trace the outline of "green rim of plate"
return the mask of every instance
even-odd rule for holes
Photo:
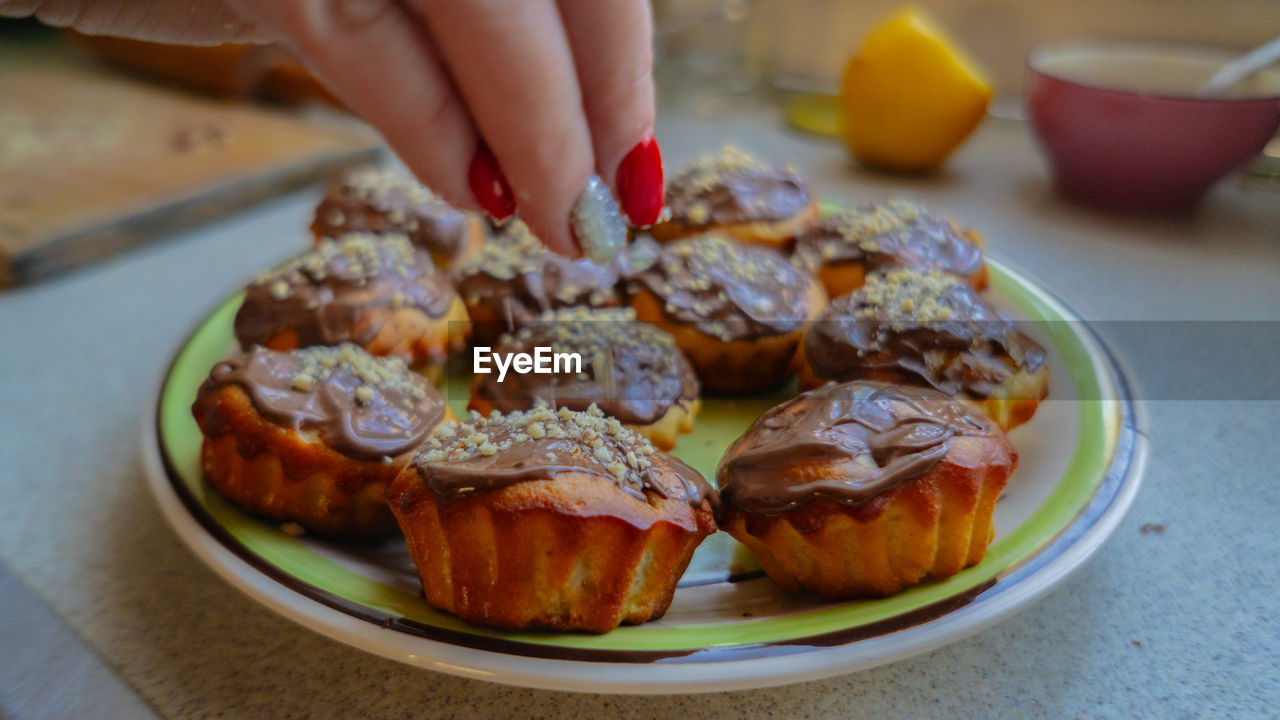
[[[247,515],[204,486],[199,465],[201,435],[189,411],[197,390],[211,368],[233,345],[232,320],[243,295],[233,295],[203,320],[178,351],[162,386],[157,417],[160,446],[174,478],[218,526],[263,564],[289,578],[292,584],[303,583],[346,604],[368,609],[370,615],[398,618],[453,634],[559,648],[611,651],[678,651],[792,641],[867,626],[911,613],[979,589],[1031,557],[1062,532],[1087,505],[1107,472],[1119,430],[1119,403],[1105,400],[1100,374],[1108,366],[1090,351],[1085,326],[1058,312],[1039,290],[993,261],[989,265],[991,287],[1012,302],[1025,319],[1039,321],[1056,361],[1063,363],[1075,387],[1079,411],[1077,443],[1068,466],[1047,499],[1017,527],[994,543],[980,563],[944,580],[919,585],[888,598],[836,604],[784,616],[735,620],[709,624],[624,626],[600,636],[571,633],[510,633],[474,626],[429,606],[422,597],[365,577],[320,554],[300,540],[281,531],[278,526]],[[723,450],[687,442],[674,453],[704,471]],[[448,393],[454,406],[466,404],[455,390]],[[708,419],[705,409],[698,423]]]

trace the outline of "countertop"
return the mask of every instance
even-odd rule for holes
[[[0,663],[0,715],[15,717],[315,718],[336,717],[853,717],[1128,718],[1273,717],[1280,692],[1280,483],[1275,482],[1280,395],[1224,382],[1222,359],[1239,355],[1232,346],[1183,357],[1134,340],[1150,321],[1252,321],[1227,325],[1245,334],[1269,330],[1280,317],[1280,194],[1223,183],[1193,216],[1158,221],[1108,218],[1054,200],[1025,125],[990,118],[938,177],[917,180],[876,176],[858,170],[830,143],[783,132],[773,109],[733,100],[661,117],[659,131],[670,166],[727,139],[798,167],[824,195],[853,198],[907,193],[951,212],[983,230],[990,253],[1039,279],[1085,317],[1099,323],[1142,388],[1151,450],[1146,480],[1134,507],[1111,540],[1085,567],[1039,604],[967,640],[877,669],[808,684],[723,694],[647,697],[566,694],[509,687],[414,669],[349,648],[285,620],[241,595],[198,561],[166,526],[145,486],[139,451],[139,427],[158,376],[176,343],[206,309],[263,268],[301,249],[314,191],[292,195],[31,288],[0,295]],[[1241,367],[1274,368],[1280,347],[1268,339]]]

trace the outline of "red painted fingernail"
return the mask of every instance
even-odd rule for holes
[[[490,216],[499,221],[506,220],[515,212],[516,206],[515,197],[492,152],[482,140],[468,168],[468,180],[469,186],[478,202]]]
[[[615,183],[622,208],[634,226],[646,226],[654,224],[658,220],[664,205],[664,180],[661,153],[658,143],[651,133],[646,133],[643,139],[624,157],[617,170]]]

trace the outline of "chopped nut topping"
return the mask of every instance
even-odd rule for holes
[[[877,252],[880,248],[879,237],[905,229],[917,221],[923,213],[922,208],[914,203],[900,198],[894,198],[886,202],[862,209],[829,217],[823,221],[823,226],[837,230],[844,242],[857,245],[867,252]]]
[[[719,233],[712,232],[676,241],[665,246],[657,262],[634,279],[655,295],[668,317],[696,324],[700,331],[727,341],[751,335],[787,332],[804,322],[808,314],[807,297],[813,281],[807,271],[792,264],[781,254],[766,248],[744,246]]]
[[[362,383],[353,391],[357,401],[366,404],[373,401],[379,392],[391,391],[419,400],[426,398],[426,391],[414,378],[404,361],[395,357],[375,357],[357,346],[345,343],[334,347],[314,346],[293,351],[292,355],[301,362],[290,383],[294,389],[305,392],[339,371],[350,373]]]
[[[350,191],[352,195],[367,202],[374,207],[384,212],[402,211],[403,206],[411,207],[436,202],[442,202],[438,196],[408,173],[399,169],[388,169],[373,167],[366,167],[349,172],[344,179],[344,184]],[[403,222],[403,215],[399,220],[392,218],[393,222]]]
[[[545,452],[542,456],[552,463],[564,453],[579,463],[595,464],[620,484],[636,487],[643,485],[643,474],[651,468],[654,448],[646,438],[632,431],[614,418],[608,418],[593,404],[585,413],[564,408],[554,411],[543,403],[531,410],[475,417],[464,423],[445,423],[436,429],[432,441],[414,459],[421,468],[436,463],[460,462],[479,457],[493,457],[535,441],[556,439],[556,452]]]
[[[330,276],[351,280],[367,279],[389,272],[408,278],[415,272],[434,273],[434,268],[425,254],[417,252],[406,237],[394,234],[348,233],[336,239],[323,239],[314,249],[282,267],[259,278],[256,283],[268,283],[272,298],[282,300],[289,296],[289,281],[300,273],[304,281],[317,283]]]
[[[524,223],[518,220],[513,220],[504,227],[504,231],[485,244],[482,252],[458,266],[456,272],[458,277],[483,273],[499,279],[511,279],[522,273],[536,271],[541,268],[546,254],[551,252],[532,233]]]
[[[871,273],[863,286],[851,295],[861,305],[854,315],[859,318],[880,320],[882,326],[877,333],[877,341],[882,342],[889,331],[900,332],[910,327],[950,321],[954,311],[945,303],[946,292],[961,284],[954,276],[935,270],[925,272],[902,268],[885,273]]]
[[[751,155],[731,145],[725,145],[718,152],[701,155],[672,181],[693,194],[701,194],[721,184],[728,175],[744,172],[769,170],[770,166]]]
[[[537,342],[548,344],[555,353],[578,353],[588,360],[587,366],[595,368],[597,364],[603,367],[607,360],[595,361],[598,357],[611,354],[614,350],[642,351],[650,348],[661,347],[675,348],[675,341],[669,334],[650,324],[636,322],[636,314],[633,308],[594,308],[576,306],[562,309],[546,311],[538,319],[537,323],[523,328],[503,340],[506,345],[525,345],[536,338]]]
[[[722,235],[713,233],[675,242],[666,247],[670,254],[663,257],[660,262],[669,273],[672,284],[682,290],[704,291],[711,288],[713,275],[705,271],[712,266],[721,266],[727,268],[734,279],[753,284],[767,283],[780,275],[786,276],[791,269],[781,257],[767,252],[756,252],[737,243]]]
[[[692,204],[687,213],[687,219],[691,224],[698,225],[705,225],[710,219],[712,210],[710,205],[704,201],[699,201]]]

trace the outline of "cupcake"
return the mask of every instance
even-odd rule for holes
[[[428,252],[437,266],[446,270],[480,252],[489,233],[487,223],[479,217],[454,208],[418,182],[406,172],[375,168],[363,168],[346,174],[341,183],[333,184],[317,207],[311,229],[318,242],[326,238],[338,238],[353,232],[403,235],[419,248]]]
[[[831,297],[838,297],[860,287],[869,273],[903,267],[919,270],[937,270],[957,276],[976,290],[984,289],[988,281],[979,235],[905,200],[891,200],[884,203],[868,205],[853,211],[826,217],[795,238],[793,257],[798,264],[815,273]]]
[[[820,285],[805,273],[791,265],[781,254],[767,248],[743,246],[717,234],[676,241],[664,247],[657,260],[627,281],[630,299],[639,320],[656,324],[671,333],[693,365],[705,389],[721,393],[743,393],[771,389],[791,377],[791,358],[808,322],[825,307],[825,296]]]
[[[660,617],[669,605],[676,585],[697,546],[714,530],[715,491],[690,466],[655,450],[647,440],[594,408],[586,412],[543,408],[484,417],[475,412],[467,423],[442,425],[415,458],[393,481],[386,497],[403,530],[429,603],[473,623],[511,630],[537,628],[607,632],[622,623],[638,624]]]
[[[637,322],[631,308],[571,308],[544,314],[540,320],[504,337],[492,351],[494,356],[517,357],[522,354],[546,365],[547,372],[501,373],[495,368],[475,376],[469,408],[486,415],[495,409],[505,412],[535,408],[540,402],[583,412],[596,403],[606,416],[616,418],[627,427],[649,439],[658,449],[669,450],[675,446],[677,433],[691,433],[700,404],[698,379],[671,335],[652,325]]]
[[[835,300],[808,328],[796,360],[802,387],[809,388],[828,381],[867,379],[931,387],[988,416],[1006,431],[1030,419],[1049,390],[1045,349],[1022,333],[970,287],[944,272],[898,269],[885,274],[872,274],[862,288]]]
[[[253,282],[247,289],[244,301],[235,318],[234,333],[244,349],[259,345],[278,350],[353,342],[376,356],[393,355],[435,378],[449,353],[464,348],[469,327],[465,309],[447,276],[437,270],[426,253],[415,249],[404,236],[355,233],[321,241],[316,249]]]
[[[806,185],[792,169],[763,162],[735,148],[727,146],[718,153],[702,156],[668,183],[665,198],[670,217],[650,228],[653,236],[663,242],[711,231],[720,231],[742,243],[766,245],[778,249],[786,248],[794,236],[809,227],[818,217],[817,206]]]
[[[789,592],[805,590],[831,600],[890,595],[929,578],[945,578],[981,561],[993,535],[992,510],[1017,462],[1017,454],[1003,433],[993,422],[934,390],[855,380],[809,391],[764,413],[729,449],[716,471],[721,500],[720,526],[752,551],[771,580]]]
[[[570,259],[549,250],[517,219],[506,224],[479,255],[462,264],[453,271],[454,280],[472,321],[476,343],[491,344],[503,334],[515,331],[527,323],[537,321],[545,311],[572,306],[604,307],[619,305],[619,300],[615,287],[619,277],[617,263],[599,265],[586,258]]]
[[[436,426],[453,417],[439,393],[421,376],[410,371],[398,357],[375,358],[352,344],[333,347],[318,346],[281,353],[260,347],[216,364],[199,390],[191,410],[203,435],[201,459],[205,479],[231,501],[250,512],[280,522],[293,523],[314,534],[355,539],[375,539],[395,533],[396,523],[383,498],[386,488]]]

